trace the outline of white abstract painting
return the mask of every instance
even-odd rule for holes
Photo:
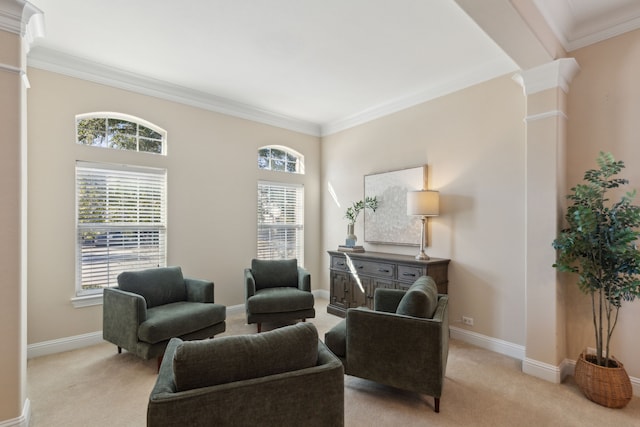
[[[368,175],[364,176],[364,187],[365,197],[377,197],[379,207],[375,213],[368,210],[364,211],[364,241],[371,243],[416,246],[420,245],[421,222],[418,217],[407,215],[407,192],[426,188],[426,166]]]

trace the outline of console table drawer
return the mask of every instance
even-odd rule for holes
[[[381,277],[388,278],[394,278],[395,268],[395,264],[377,262],[369,261],[354,261],[354,265],[356,269],[359,273],[371,276]]]
[[[332,256],[331,259],[331,267],[332,269],[348,271],[348,266],[345,257],[340,257]]]
[[[402,265],[398,265],[398,280],[403,281],[412,282],[420,277],[425,274],[423,268],[421,267]]]

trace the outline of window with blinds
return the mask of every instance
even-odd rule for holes
[[[117,285],[116,276],[123,271],[166,266],[166,193],[167,181],[165,169],[148,168],[78,162],[76,166],[77,294],[82,295],[101,292],[103,288]]]
[[[258,233],[257,240],[257,259],[286,259],[297,258],[299,266],[304,266],[304,187],[301,185],[261,181],[258,183],[257,226]]]

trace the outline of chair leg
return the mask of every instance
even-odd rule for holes
[[[259,321],[257,324],[257,332],[260,333],[261,333],[261,325],[262,325]]]
[[[306,319],[304,318],[303,317],[302,322],[306,322]]]
[[[435,403],[434,408],[436,413],[439,413],[440,411],[440,398],[436,397],[434,399]]]
[[[117,346],[118,354],[121,354],[122,352],[122,348],[119,346]]]

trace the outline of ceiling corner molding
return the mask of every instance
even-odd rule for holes
[[[569,85],[574,77],[579,72],[580,68],[577,62],[574,58],[562,58],[534,68],[520,72],[513,77],[513,80],[517,82],[523,87],[525,95],[531,95],[549,89],[559,87],[566,93],[569,91]]]
[[[495,78],[505,73],[505,63],[499,60],[490,62],[466,71],[445,81],[435,82],[428,88],[413,94],[395,99],[334,122],[323,124],[320,129],[320,136],[327,136],[374,120],[438,98]],[[517,67],[514,63],[511,72]]]
[[[28,66],[137,93],[171,101],[219,113],[281,128],[313,136],[320,137],[320,125],[269,111],[231,100],[180,86],[90,61],[60,52],[42,48],[31,50],[28,56]]]
[[[567,46],[564,47],[570,52],[605,40],[640,28],[640,16],[599,31],[588,31],[586,36],[574,38],[567,42]]]

